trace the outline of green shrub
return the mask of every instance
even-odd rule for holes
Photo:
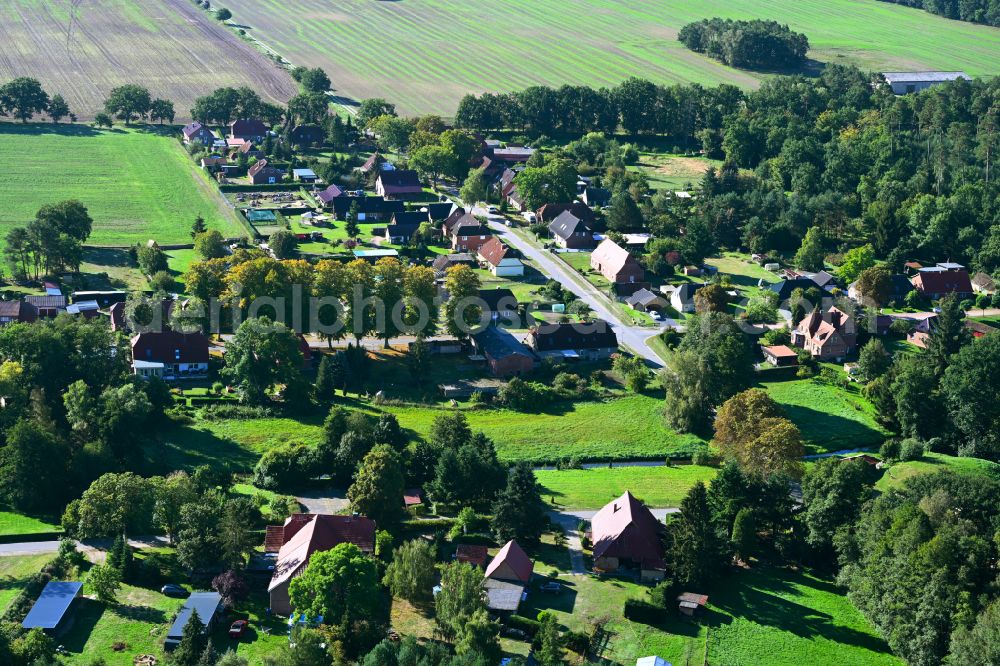
[[[627,599],[624,605],[624,616],[628,619],[639,623],[650,624],[657,622],[663,615],[664,609],[652,603],[637,599]]]
[[[899,456],[902,461],[911,461],[920,460],[923,456],[925,452],[925,446],[923,442],[913,438],[907,438],[900,443],[900,454]]]

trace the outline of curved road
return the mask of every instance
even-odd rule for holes
[[[608,298],[596,287],[581,277],[572,269],[549,252],[527,241],[503,224],[501,216],[491,215],[482,207],[473,207],[473,214],[488,218],[491,229],[506,242],[532,261],[541,272],[557,281],[565,288],[571,291],[591,308],[595,314],[609,323],[616,334],[620,345],[645,359],[648,363],[657,368],[664,366],[664,360],[648,345],[647,340],[671,325],[669,320],[655,329],[627,324],[622,319],[612,308]]]

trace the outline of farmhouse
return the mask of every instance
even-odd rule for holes
[[[183,635],[183,630],[193,613],[197,613],[200,621],[204,624],[202,634],[209,634],[217,617],[221,614],[222,608],[221,595],[217,592],[194,592],[189,597],[179,611],[164,641],[164,649],[171,652],[179,645]]]
[[[499,277],[515,277],[524,275],[524,266],[520,258],[520,253],[506,245],[498,237],[492,237],[478,248],[478,256],[485,263],[492,274]]]
[[[970,76],[962,71],[917,71],[913,72],[883,72],[882,75],[895,95],[909,94],[921,91],[933,86],[960,79],[971,80]]]
[[[187,145],[197,143],[208,146],[212,145],[215,140],[214,134],[206,127],[198,122],[193,122],[182,128],[183,143]]]
[[[162,379],[184,379],[205,377],[208,371],[209,351],[209,340],[200,333],[182,333],[170,331],[139,333],[131,339],[133,373],[140,378],[158,377]]]
[[[531,328],[525,341],[537,355],[567,358],[585,358],[589,359],[606,358],[618,350],[617,336],[612,328],[604,321],[600,319],[585,323],[546,323]]]
[[[530,373],[534,367],[534,356],[528,348],[505,329],[491,325],[472,337],[473,344],[476,350],[485,357],[491,373],[494,377],[503,377],[520,376]]]
[[[274,541],[281,540],[276,564],[268,588],[271,610],[280,615],[288,615],[292,613],[288,593],[288,586],[291,579],[302,573],[314,553],[330,550],[342,543],[352,543],[364,552],[370,554],[374,552],[375,522],[365,517],[318,514],[293,514],[284,523],[279,533],[276,525],[269,527],[267,535]]]
[[[818,307],[800,321],[791,336],[793,344],[806,350],[815,358],[825,361],[832,360],[842,361],[854,349],[857,337],[854,319],[832,305],[824,315]]]
[[[38,317],[37,308],[31,304],[27,302],[19,300],[12,300],[8,301],[0,301],[0,326],[4,326],[11,323],[20,322],[34,322]]]
[[[533,573],[533,563],[524,551],[515,541],[511,540],[506,543],[486,568],[484,586],[487,596],[487,605],[491,610],[503,612],[515,612],[524,596],[524,588],[531,580]]]
[[[258,119],[239,119],[230,123],[229,139],[242,139],[246,141],[262,142],[268,133],[268,129],[264,122]]]
[[[464,216],[451,227],[451,248],[457,252],[476,252],[492,238],[492,232],[472,216]]]
[[[255,185],[264,184],[275,184],[281,182],[284,172],[276,168],[270,167],[267,159],[261,159],[254,163],[248,170],[248,177],[251,183]]]
[[[610,283],[630,283],[641,282],[645,275],[643,268],[635,258],[626,250],[609,239],[604,239],[591,256],[591,267],[602,274]]]
[[[581,219],[568,210],[565,210],[549,223],[548,228],[558,246],[569,249],[588,249],[594,246],[593,232]]]
[[[664,549],[661,539],[666,527],[655,518],[648,508],[627,491],[604,507],[592,518],[592,539],[595,568],[601,571],[612,572],[624,567],[639,569],[642,580],[661,580],[665,572]]]
[[[416,171],[403,169],[381,170],[375,185],[376,194],[389,198],[403,198],[423,194],[423,189]]]
[[[292,144],[297,145],[312,145],[322,143],[325,137],[325,133],[322,127],[314,124],[302,124],[294,127],[289,134],[289,138]]]
[[[939,299],[949,294],[954,294],[959,298],[968,298],[973,296],[974,290],[968,273],[962,265],[956,263],[944,262],[932,267],[920,268],[912,279],[912,283],[915,289],[925,296],[932,299]]]
[[[47,633],[58,634],[67,628],[72,622],[72,617],[69,612],[75,600],[79,598],[83,586],[83,582],[67,582],[50,580],[42,590],[38,598],[22,622],[22,628],[27,629],[41,629]]]

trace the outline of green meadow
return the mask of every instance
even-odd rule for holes
[[[534,84],[612,86],[633,75],[661,83],[695,82],[708,85],[728,83],[755,88],[766,75],[733,69],[687,49],[675,39],[680,28],[688,23],[708,17],[774,19],[808,35],[813,72],[821,63],[844,63],[874,70],[964,70],[973,75],[993,75],[1000,71],[1000,29],[945,19],[920,10],[874,0],[584,0],[568,5],[558,0],[512,0],[499,4],[461,2],[457,0],[407,0],[396,2],[301,0],[292,8],[280,0],[245,0],[233,8],[235,21],[250,28],[249,33],[297,65],[325,67],[340,95],[351,98],[386,97],[404,112],[452,115],[460,98],[468,92],[519,90]]]
[[[10,228],[26,224],[44,204],[77,198],[87,207],[94,222],[93,232],[87,243],[93,245],[127,246],[153,239],[162,244],[190,242],[190,227],[196,216],[202,215],[210,227],[220,230],[226,237],[244,235],[234,211],[228,207],[207,175],[192,162],[175,137],[134,129],[97,130],[84,125],[27,124],[0,123],[0,159],[8,168],[0,192],[0,239]]]
[[[692,486],[699,482],[707,484],[714,478],[717,472],[716,468],[693,465],[638,467],[610,467],[558,470],[537,470],[535,476],[542,488],[542,495],[545,500],[554,502],[556,507],[576,510],[581,509],[599,509],[612,500],[620,496],[627,490],[648,505],[657,508],[677,507]]]

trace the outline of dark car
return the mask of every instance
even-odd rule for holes
[[[178,584],[166,584],[161,589],[161,593],[167,596],[176,597],[185,597],[189,594],[187,590]]]

